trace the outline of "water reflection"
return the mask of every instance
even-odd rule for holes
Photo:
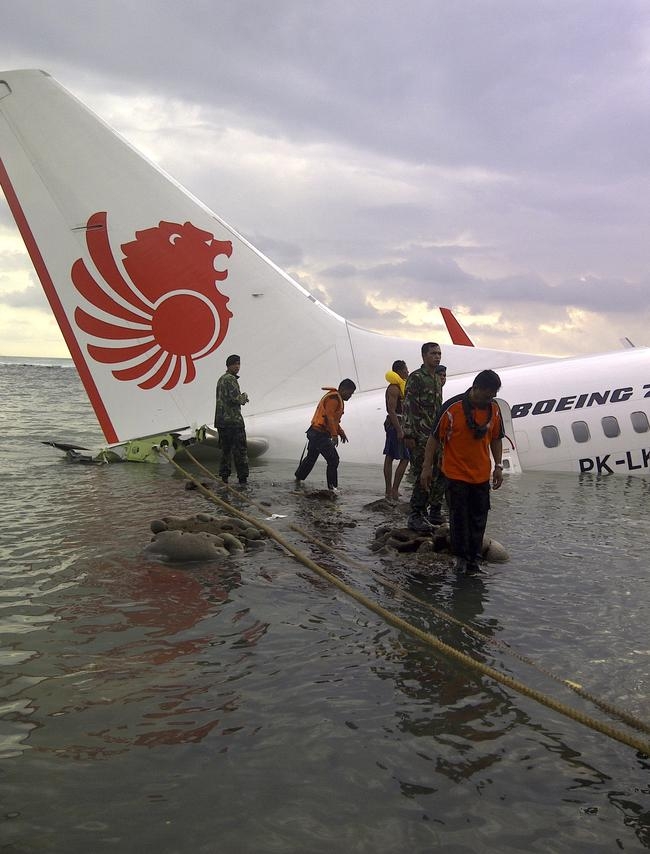
[[[51,371],[43,382],[32,371],[1,384],[11,414],[0,477],[3,509],[0,630],[5,629],[2,693],[9,775],[3,831],[18,850],[55,848],[63,837],[70,852],[142,850],[154,840],[162,850],[278,850],[332,851],[332,847],[375,851],[484,850],[614,851],[648,846],[648,760],[437,654],[370,615],[275,547],[193,571],[140,561],[152,518],[204,511],[206,503],[164,470],[128,466],[86,470],[59,463],[40,438],[79,439],[92,448],[97,428],[74,372]],[[646,718],[650,692],[647,557],[650,480],[533,475],[510,478],[490,513],[489,533],[507,547],[512,561],[467,584],[435,566],[425,581],[414,579],[408,565],[382,565],[395,582],[483,632]],[[380,468],[346,467],[342,494],[335,507],[295,497],[291,478],[295,461],[259,469],[250,491],[275,511],[368,564],[368,571],[346,570],[314,550],[315,559],[349,578],[404,617],[472,656],[528,680],[529,672],[490,643],[382,587],[372,575],[378,556],[368,551],[378,520],[364,508],[383,493]]]
[[[402,654],[395,662],[396,670],[379,675],[392,677],[405,700],[400,704],[399,729],[428,742],[423,748],[437,772],[454,781],[471,778],[500,760],[500,749],[497,745],[502,737],[517,721],[517,710],[513,709],[506,693],[497,686],[489,686],[483,676],[404,636],[401,640]],[[455,577],[453,572],[423,580],[421,575],[406,582],[409,592],[443,610],[456,620],[475,628],[488,637],[500,628],[496,622],[478,620],[484,612],[485,584],[480,577]],[[419,611],[409,598],[410,620],[425,629],[444,643],[473,658],[483,660],[490,657],[490,651],[485,649],[485,641],[476,635],[424,608]],[[411,783],[403,782],[405,793],[411,791]]]
[[[30,727],[46,728],[41,737],[31,732],[31,748],[74,758],[101,758],[128,750],[134,745],[151,746],[199,742],[223,722],[223,718],[239,705],[239,694],[229,683],[246,660],[241,651],[254,647],[264,635],[268,624],[251,616],[249,608],[230,609],[232,592],[243,583],[238,569],[203,569],[200,573],[171,569],[163,565],[121,562],[102,563],[95,567],[96,578],[110,595],[85,596],[54,609],[59,622],[57,648],[47,661],[47,685],[41,684],[37,697],[25,701],[24,685],[22,702],[29,704]],[[205,668],[214,668],[216,650],[223,679],[214,683],[215,669],[207,681]],[[25,723],[24,713],[16,710],[12,719]]]

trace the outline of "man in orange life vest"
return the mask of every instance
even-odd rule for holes
[[[319,455],[323,456],[327,464],[326,475],[328,489],[334,493],[338,492],[338,473],[339,457],[336,447],[339,437],[344,444],[349,440],[339,423],[344,411],[344,402],[350,399],[357,387],[351,379],[343,379],[337,388],[324,387],[326,393],[319,401],[309,428],[306,432],[308,440],[307,454],[300,461],[295,473],[296,482],[304,481],[312,470]]]
[[[475,377],[472,387],[462,394],[454,396],[445,403],[427,441],[421,476],[422,487],[427,490],[431,484],[434,454],[442,446],[441,470],[446,480],[446,496],[449,511],[451,550],[456,557],[456,570],[471,575],[479,572],[483,538],[490,506],[490,491],[491,453],[495,463],[492,478],[492,488],[499,489],[503,480],[502,452],[503,424],[498,404],[494,400],[502,384],[499,377],[493,370],[484,370]]]

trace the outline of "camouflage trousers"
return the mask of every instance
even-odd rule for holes
[[[410,502],[411,512],[426,515],[429,506],[440,505],[445,495],[446,479],[440,470],[440,451],[434,456],[433,475],[429,491],[424,490],[420,483],[420,477],[423,465],[426,442],[417,442],[415,448],[411,452],[411,472],[414,479],[414,486]]]
[[[233,460],[239,481],[247,480],[249,473],[245,427],[243,425],[231,424],[218,426],[219,442],[221,450],[221,462],[219,470],[219,475],[222,480],[227,481],[231,473],[231,460]]]

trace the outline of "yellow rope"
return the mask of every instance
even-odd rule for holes
[[[545,706],[561,714],[634,749],[646,755],[650,755],[650,742],[643,740],[598,720],[551,697],[469,656],[413,625],[367,597],[310,559],[268,525],[229,504],[205,487],[192,475],[184,469],[161,448],[159,452],[187,478],[195,484],[201,493],[219,506],[266,533],[310,569],[369,610],[381,617],[389,624],[414,637],[448,657]]]
[[[290,528],[321,549],[333,554],[348,565],[365,572],[370,571],[381,584],[397,593],[400,597],[410,600],[430,611],[443,620],[458,626],[487,644],[500,648],[513,657],[567,688],[609,714],[616,717],[631,727],[643,732],[650,734],[650,725],[627,711],[591,693],[578,683],[560,676],[527,656],[516,651],[506,642],[483,633],[445,611],[407,591],[378,571],[350,558],[346,553],[327,544],[311,535],[293,523]],[[266,514],[267,509],[239,491],[225,484],[228,489],[248,503]],[[186,451],[188,458],[213,480],[215,475],[197,460],[190,452]]]
[[[558,675],[527,656],[518,652],[505,642],[485,634],[447,612],[407,591],[375,569],[371,569],[372,574],[383,585],[396,592],[399,596],[414,602],[430,611],[446,622],[453,623],[482,641],[499,648],[518,660],[532,667],[541,673],[568,688],[578,695],[590,701],[604,711],[615,716],[630,726],[643,732],[650,733],[650,725],[628,712],[594,695],[579,684]],[[349,558],[345,553],[315,538],[296,525],[290,527],[306,539],[325,551],[329,551],[352,566],[367,571],[367,567],[360,563]]]

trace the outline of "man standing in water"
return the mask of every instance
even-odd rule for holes
[[[319,455],[323,456],[327,464],[326,475],[328,488],[334,495],[338,494],[338,474],[339,456],[336,448],[339,438],[344,444],[349,440],[340,424],[344,409],[344,402],[349,400],[356,389],[356,385],[350,378],[340,381],[338,388],[328,387],[322,389],[327,392],[319,401],[310,425],[306,433],[308,440],[307,454],[300,461],[294,475],[297,484],[306,479],[314,467]]]
[[[245,426],[240,407],[249,401],[248,395],[240,391],[239,383],[240,355],[233,354],[226,358],[226,372],[219,378],[216,389],[216,405],[214,425],[218,430],[221,450],[221,460],[219,475],[224,483],[227,483],[231,472],[231,458],[233,458],[239,481],[242,485],[247,483],[249,472]]]
[[[385,396],[387,415],[384,424],[386,435],[384,453],[385,498],[389,501],[397,501],[399,496],[399,486],[409,462],[410,454],[404,443],[404,434],[402,423],[403,400],[406,381],[409,375],[408,369],[404,360],[396,360],[392,366],[392,370],[387,372],[385,376],[386,380],[389,384],[386,389]],[[393,477],[392,465],[395,459],[398,463]]]
[[[426,444],[421,477],[422,489],[427,490],[431,484],[434,455],[442,448],[442,472],[447,481],[447,500],[449,511],[451,549],[456,558],[456,570],[472,574],[480,572],[479,564],[482,554],[482,545],[490,504],[490,451],[495,463],[492,478],[492,488],[499,489],[503,482],[502,443],[504,431],[500,410],[494,399],[502,385],[499,377],[493,370],[484,370],[476,376],[471,388],[446,402]]]
[[[427,533],[434,526],[442,523],[441,505],[443,494],[443,488],[438,479],[430,483],[426,490],[422,487],[420,479],[427,440],[438,417],[442,402],[442,385],[441,376],[435,372],[441,360],[441,348],[437,343],[427,342],[421,346],[423,365],[409,375],[405,389],[403,422],[406,446],[411,453],[411,467],[414,479],[414,486],[410,502],[411,512],[408,518],[408,527],[414,531]]]

